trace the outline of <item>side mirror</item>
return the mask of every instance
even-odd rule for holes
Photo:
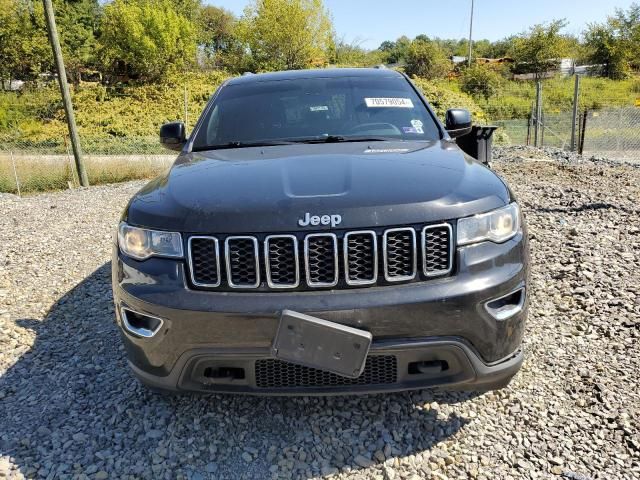
[[[160,142],[165,148],[176,151],[181,151],[186,141],[186,129],[183,122],[171,122],[161,126],[160,131]]]
[[[446,129],[450,136],[450,137],[455,138],[466,135],[471,132],[472,126],[472,120],[470,112],[465,109],[449,109],[446,113]]]

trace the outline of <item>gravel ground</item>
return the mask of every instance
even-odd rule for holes
[[[0,478],[266,478],[456,479],[471,478],[498,479],[523,478],[618,479],[640,478],[640,265],[639,168],[598,159],[590,161],[551,150],[512,148],[496,150],[494,168],[509,181],[526,213],[530,227],[533,261],[532,309],[526,335],[527,358],[524,367],[506,390],[481,394],[419,392],[371,396],[319,398],[270,398],[190,395],[167,399],[145,392],[129,375],[113,318],[109,268],[110,242],[114,225],[128,198],[141,186],[139,182],[24,198],[0,195]]]

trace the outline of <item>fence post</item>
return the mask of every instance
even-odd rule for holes
[[[21,197],[21,192],[19,180],[18,178],[16,165],[15,160],[12,149],[10,152],[10,156],[13,168],[15,181],[16,182],[17,192],[19,197]]]
[[[586,130],[587,116],[588,112],[585,108],[583,115],[582,116],[582,124],[580,142],[579,149],[578,153],[581,155],[583,154],[585,138],[586,134]]]
[[[621,152],[623,150],[621,134],[619,130],[616,135],[616,146],[617,152]],[[622,128],[623,124],[623,110],[622,108],[618,108],[618,128]]]
[[[188,131],[188,93],[187,86],[185,83],[184,88],[184,117],[185,131]]]
[[[539,80],[536,85],[536,90],[535,113],[534,136],[534,146],[538,148],[539,142],[539,130],[541,125],[542,103],[542,84]]]
[[[577,146],[576,139],[576,134],[578,117],[580,80],[580,76],[576,74],[575,77],[574,95],[573,100],[572,118],[571,139],[570,150],[575,151]]]

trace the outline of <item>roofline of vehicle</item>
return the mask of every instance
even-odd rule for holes
[[[387,77],[400,76],[403,74],[393,69],[366,67],[351,67],[347,68],[325,68],[294,70],[288,70],[260,73],[255,73],[247,72],[240,76],[234,77],[228,80],[228,85],[273,81],[294,80],[310,78],[329,78],[359,76],[376,76]]]

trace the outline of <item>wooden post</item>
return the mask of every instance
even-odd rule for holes
[[[15,160],[12,149],[10,152],[10,156],[13,168],[17,191],[18,196],[21,197],[21,192],[19,180],[18,176],[17,171]]]
[[[588,112],[589,111],[585,110],[582,117],[582,121],[581,136],[580,140],[579,151],[578,153],[581,155],[583,154],[584,146],[586,131],[587,116]]]
[[[89,186],[89,180],[83,163],[82,152],[76,126],[74,113],[70,95],[62,53],[57,31],[52,3],[52,0],[43,0],[45,17],[57,71],[68,127],[70,137],[79,179],[82,186]]]
[[[575,75],[574,95],[573,100],[572,118],[571,141],[570,150],[575,152],[577,145],[576,130],[577,130],[579,99],[580,79],[579,75]]]
[[[535,112],[534,135],[534,146],[537,147],[539,146],[539,139],[541,122],[542,108],[542,84],[539,80],[536,84],[536,91]]]

